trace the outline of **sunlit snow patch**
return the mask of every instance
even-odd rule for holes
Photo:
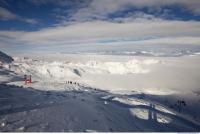
[[[116,97],[111,100],[115,101],[120,102],[120,103],[125,104],[132,106],[144,106],[151,107],[152,103],[142,99],[132,98],[124,98]],[[166,108],[161,105],[156,104],[152,104],[155,106],[153,108],[156,110],[166,113],[168,113],[174,115],[175,115],[175,113]]]
[[[83,73],[84,74],[119,74],[121,75],[126,74],[130,74],[147,73],[151,70],[147,67],[154,64],[156,64],[160,61],[152,59],[144,60],[138,60],[134,59],[126,62],[105,62],[93,61],[89,61],[85,63],[81,63],[63,62],[47,62],[35,60],[27,59],[28,60],[20,59],[16,59],[14,63],[10,66],[11,70],[20,74],[31,74],[40,78],[47,79],[62,79],[68,77],[81,77]]]
[[[140,119],[147,120],[154,120],[156,122],[163,123],[166,124],[164,123],[169,123],[173,120],[171,118],[164,115],[160,114],[155,111],[153,111],[150,109],[137,108],[134,108],[130,109],[131,116],[132,115]]]
[[[145,92],[146,94],[155,95],[168,95],[176,93],[176,90],[171,89],[167,88],[160,88],[154,87],[156,88],[143,88],[139,90],[143,93]]]
[[[122,98],[116,97],[111,100],[116,101],[124,104],[131,105],[147,105],[145,106],[149,105],[149,102],[146,102],[146,101],[134,98]]]

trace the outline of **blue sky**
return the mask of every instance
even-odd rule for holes
[[[114,47],[129,47],[140,44],[150,44],[179,45],[199,45],[200,27],[200,0],[0,0],[0,49],[13,53],[30,52],[54,52],[73,51],[97,49],[105,49]]]

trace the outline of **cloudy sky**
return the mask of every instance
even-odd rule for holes
[[[131,48],[132,46],[143,45],[166,45],[171,46],[176,45],[180,45],[180,47],[187,45],[196,46],[200,45],[200,0],[0,0],[0,49],[10,53],[43,52],[47,53],[58,52],[86,51],[95,50],[110,50],[113,48]]]

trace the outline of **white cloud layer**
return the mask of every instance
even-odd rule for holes
[[[75,13],[71,13],[70,18],[64,17],[64,23],[57,24],[53,27],[49,27],[41,29],[37,31],[0,31],[0,47],[13,46],[17,45],[34,47],[39,46],[44,48],[49,46],[49,49],[61,46],[61,48],[64,46],[75,47],[73,46],[82,47],[100,47],[100,45],[105,45],[103,46],[114,44],[125,44],[124,46],[128,45],[141,44],[162,44],[179,45],[183,44],[188,45],[200,45],[200,22],[198,21],[164,20],[161,15],[160,18],[158,18],[151,14],[147,14],[141,11],[129,12],[124,17],[120,17],[112,18],[112,21],[108,20],[107,15],[123,10],[128,7],[132,7],[141,8],[148,7],[150,11],[150,9],[161,9],[165,6],[177,5],[182,7],[186,10],[190,11],[195,14],[200,14],[200,0],[92,0],[88,5],[80,8]],[[22,21],[29,23],[37,23],[35,20],[21,17],[11,12],[4,8],[0,8],[0,19],[5,20],[14,20],[14,19]],[[54,3],[55,1],[51,0],[49,1],[45,0],[39,1],[35,0],[33,1],[29,1],[37,5],[45,4],[49,2]],[[62,2],[61,6],[69,6],[68,0],[67,2],[62,0],[57,2],[57,5]],[[166,10],[166,14],[162,15],[170,15]],[[80,1],[76,1],[77,5]],[[70,19],[76,21],[68,21]],[[119,47],[123,47],[122,45]]]
[[[198,0],[93,0],[90,4],[90,5],[77,11],[72,17],[72,20],[81,21],[87,20],[91,18],[104,19],[106,15],[119,11],[121,11],[128,7],[132,7],[141,8],[148,7],[151,9],[159,9],[163,7],[164,6],[172,6],[170,5],[182,6],[184,10],[185,9],[194,13],[195,14],[200,14],[200,1]]]
[[[141,20],[143,21],[136,21],[124,23],[116,23],[101,21],[97,21],[81,23],[67,26],[60,26],[49,28],[42,29],[38,31],[31,32],[19,31],[0,31],[0,38],[4,43],[9,41],[11,46],[14,43],[28,45],[37,45],[42,46],[55,45],[59,46],[60,45],[85,44],[97,43],[112,40],[122,43],[149,43],[154,44],[152,43],[159,44],[157,43],[164,44],[185,44],[200,45],[200,23],[195,21],[186,21],[188,22],[180,21],[172,21],[162,20],[158,21],[146,20],[147,21]]]
[[[12,13],[6,9],[1,7],[0,8],[0,19],[5,20],[15,19],[19,17],[20,16],[16,16],[18,15]]]

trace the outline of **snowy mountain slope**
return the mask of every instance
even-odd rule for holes
[[[200,118],[199,114],[200,110],[199,103],[199,65],[199,57],[160,58],[124,57],[101,56],[98,58],[93,56],[85,59],[76,56],[76,60],[64,56],[62,61],[56,58],[51,61],[31,58],[15,58],[14,62],[0,69],[0,131],[43,131],[41,132],[53,131],[93,132],[97,131],[102,132],[117,132],[121,131],[126,132],[172,132],[187,131],[191,132],[200,131]],[[23,79],[24,74],[31,75],[33,83],[25,85]],[[181,111],[178,105],[177,101],[184,101],[187,106],[181,106]]]
[[[11,63],[13,60],[14,59],[10,56],[9,56],[6,54],[0,51],[0,62],[5,63]]]
[[[148,68],[155,64],[159,63],[159,61],[157,60],[152,59],[142,60],[133,59],[125,62],[108,62],[96,61],[92,60],[85,63],[77,62],[76,63],[72,62],[59,61],[47,62],[46,61],[18,58],[16,58],[14,63],[10,65],[9,69],[19,74],[30,74],[34,77],[45,80],[45,79],[57,81],[65,81],[69,78],[79,79],[85,74],[107,74],[116,75],[137,74],[144,74],[149,72],[150,71]]]

